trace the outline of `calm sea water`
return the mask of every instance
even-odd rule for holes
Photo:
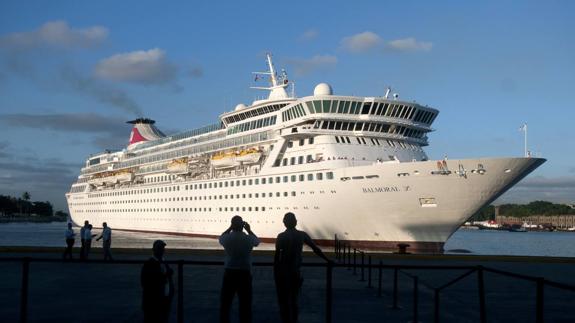
[[[542,256],[575,257],[575,232],[514,232],[479,230],[460,229],[446,242],[445,249],[448,253],[452,250],[467,250],[470,254],[487,255],[513,255]],[[14,223],[0,224],[0,246],[37,246],[64,247],[64,240],[65,222],[58,223]],[[214,239],[194,238],[154,234],[113,231],[113,247],[130,248],[150,248],[153,241],[159,239],[165,240],[170,248],[220,249],[219,243]],[[259,249],[270,250],[274,248],[273,244],[260,244]],[[94,247],[101,247],[100,242],[94,242]],[[99,234],[100,230],[93,230],[94,233]],[[79,228],[75,228],[75,232],[79,233]],[[79,246],[79,239],[75,242]]]

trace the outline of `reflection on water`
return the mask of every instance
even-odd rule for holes
[[[541,256],[575,257],[575,232],[515,232],[460,229],[446,243],[445,250],[456,250],[455,254],[467,250],[472,254],[487,255],[518,255]],[[32,246],[65,247],[64,232],[66,228],[66,223],[62,222],[52,223],[10,223],[0,224],[0,246]],[[183,249],[222,249],[216,239],[198,238],[147,233],[125,232],[113,230],[112,247],[121,248],[150,248],[154,240],[161,239],[165,241],[170,248]],[[274,245],[263,243],[256,249],[263,250],[273,250]],[[93,241],[94,247],[101,247],[101,242]],[[93,233],[99,234],[100,230],[94,228]],[[80,244],[77,236],[76,247]],[[75,228],[77,235],[79,234],[79,228]]]

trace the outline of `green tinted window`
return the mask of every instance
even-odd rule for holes
[[[339,101],[333,101],[332,104],[331,109],[331,113],[337,113],[337,108]]]
[[[308,102],[310,101],[306,102],[307,108],[308,106],[308,110],[311,114],[315,113],[312,103],[313,102]]]
[[[344,109],[343,113],[345,114],[349,113],[349,111],[350,101],[345,101]]]
[[[315,113],[322,113],[321,105],[321,101],[317,100],[315,101],[313,101],[314,106],[315,110]]]
[[[323,112],[326,113],[330,113],[331,103],[332,102],[328,100],[324,100],[323,103]]]

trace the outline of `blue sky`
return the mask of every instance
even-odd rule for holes
[[[154,1],[5,1],[0,2],[0,193],[20,196],[23,191],[31,191],[33,200],[51,200],[59,210],[65,208],[64,194],[87,156],[107,148],[123,148],[131,128],[124,122],[140,115],[155,119],[159,128],[168,133],[199,127],[217,121],[218,115],[240,103],[248,104],[262,94],[249,89],[253,82],[251,71],[265,70],[264,53],[271,51],[277,68],[285,67],[296,86],[297,96],[310,95],[316,83],[329,82],[337,95],[381,96],[389,85],[403,98],[432,106],[440,110],[427,150],[430,158],[441,158],[446,154],[451,158],[523,155],[523,135],[517,129],[527,121],[529,149],[536,155],[548,158],[548,162],[502,197],[498,202],[524,202],[539,199],[575,203],[575,156],[572,130],[575,108],[571,97],[575,90],[575,24],[572,18],[575,6],[572,1],[485,1],[473,3],[460,1],[426,2],[422,1],[292,2],[273,5],[265,1],[195,3],[191,1],[158,2]]]

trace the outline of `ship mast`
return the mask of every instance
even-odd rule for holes
[[[271,85],[270,87],[249,87],[253,89],[266,90],[270,91],[269,95],[268,100],[275,100],[289,98],[286,89],[289,84],[287,77],[287,73],[283,70],[278,83],[278,77],[273,64],[272,60],[272,56],[270,53],[266,53],[266,58],[268,66],[269,72],[251,72],[256,75],[255,81],[259,80],[259,75],[269,75],[270,79]]]

